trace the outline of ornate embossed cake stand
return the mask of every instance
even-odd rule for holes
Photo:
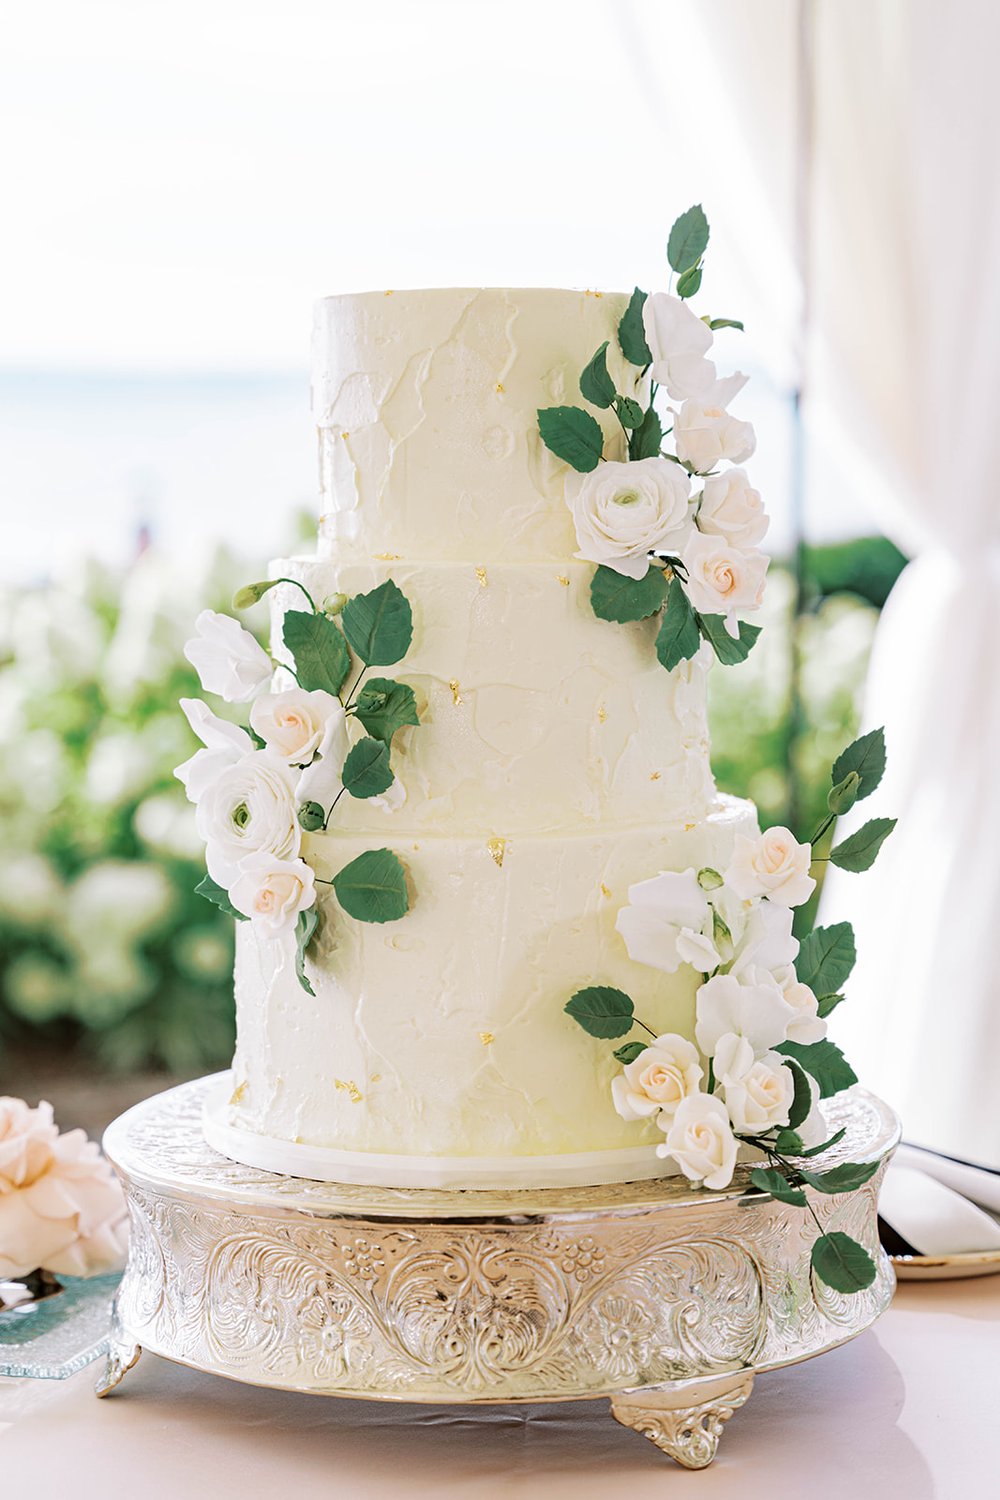
[[[705,1467],[715,1455],[723,1424],[748,1399],[755,1374],[811,1357],[853,1338],[877,1318],[892,1297],[894,1274],[878,1243],[875,1208],[881,1171],[859,1190],[834,1197],[810,1196],[825,1228],[842,1228],[864,1244],[877,1261],[876,1281],[861,1295],[838,1295],[811,1275],[810,1249],[817,1230],[808,1214],[747,1190],[745,1168],[724,1193],[701,1193],[678,1177],[605,1187],[493,1192],[362,1188],[277,1176],[233,1163],[204,1144],[201,1126],[202,1104],[216,1080],[205,1079],[153,1097],[112,1124],[104,1144],[125,1185],[133,1224],[129,1263],[116,1300],[110,1355],[97,1394],[110,1393],[145,1348],[183,1364],[258,1385],[337,1396],[445,1403],[541,1401],[609,1397],[613,1414],[688,1468]],[[888,1158],[898,1141],[898,1121],[879,1100],[857,1088],[827,1104],[828,1124],[847,1133],[819,1164]]]

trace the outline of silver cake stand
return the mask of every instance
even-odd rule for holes
[[[869,1326],[889,1304],[894,1284],[892,1269],[877,1240],[876,1207],[880,1171],[860,1191],[810,1198],[826,1229],[840,1228],[862,1242],[878,1262],[874,1285],[858,1295],[839,1295],[811,1275],[810,1248],[817,1231],[809,1215],[747,1190],[745,1168],[725,1193],[701,1193],[679,1178],[601,1187],[495,1192],[363,1188],[281,1177],[230,1162],[203,1143],[202,1106],[217,1079],[204,1079],[156,1096],[118,1118],[104,1140],[128,1195],[132,1226],[128,1266],[117,1296],[109,1356],[97,1393],[109,1394],[146,1348],[177,1362],[256,1385],[346,1397],[446,1403],[541,1401],[610,1397],[612,1414],[689,1469],[712,1462],[725,1421],[748,1399],[756,1373],[797,1362],[842,1344]],[[857,1088],[827,1104],[828,1123],[847,1134],[818,1164],[887,1158],[898,1142],[898,1121],[881,1101]]]

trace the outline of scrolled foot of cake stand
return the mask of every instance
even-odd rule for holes
[[[106,1397],[113,1392],[122,1381],[127,1373],[137,1364],[141,1353],[141,1346],[128,1340],[117,1341],[113,1334],[103,1370],[95,1386],[95,1393],[98,1398]]]
[[[649,1389],[617,1395],[611,1399],[611,1412],[619,1422],[646,1437],[683,1468],[696,1469],[707,1467],[715,1458],[724,1425],[749,1398],[753,1383],[753,1372],[742,1372],[736,1376],[730,1375],[693,1386],[689,1383],[680,1388]],[[700,1400],[692,1401],[692,1396],[701,1396]]]

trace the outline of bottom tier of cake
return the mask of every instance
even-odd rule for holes
[[[687,968],[671,976],[631,961],[614,924],[630,885],[666,869],[725,867],[736,835],[756,828],[752,804],[721,798],[712,816],[693,826],[657,826],[567,837],[513,838],[505,843],[428,837],[395,849],[410,869],[416,897],[405,919],[382,926],[355,922],[325,896],[322,940],[306,965],[314,996],[297,981],[293,943],[262,939],[246,923],[239,926],[236,977],[238,1039],[231,1097],[213,1109],[209,1131],[217,1148],[247,1163],[302,1176],[354,1179],[356,1152],[369,1157],[364,1181],[398,1186],[427,1185],[428,1158],[434,1158],[438,1182],[457,1187],[500,1184],[542,1185],[587,1177],[593,1184],[642,1176],[658,1131],[619,1119],[611,1104],[612,1046],[586,1036],[563,1012],[567,999],[581,986],[602,983],[625,989],[650,1027],[693,1035],[695,974]],[[340,837],[311,840],[310,861],[327,877],[372,842]]]

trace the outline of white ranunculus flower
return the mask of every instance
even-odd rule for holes
[[[231,903],[269,937],[278,937],[292,929],[300,912],[315,905],[316,895],[313,870],[302,859],[284,860],[267,853],[256,853],[241,860],[238,877],[229,890]]]
[[[711,921],[711,913],[706,896],[698,884],[696,870],[690,869],[682,873],[666,872],[628,887],[628,904],[619,910],[615,925],[624,940],[630,957],[637,962],[671,973],[687,960],[682,951],[684,937],[700,936]]]
[[[737,467],[706,478],[696,520],[697,527],[701,532],[721,536],[730,546],[745,550],[757,546],[767,532],[769,519],[764,509],[759,492],[750,486],[747,474],[742,468]]]
[[[221,774],[205,791],[197,807],[197,827],[206,844],[206,861],[210,877],[228,890],[237,879],[241,860],[260,851],[286,859],[294,859],[300,851],[301,832],[296,815],[295,781],[289,767],[268,751],[253,751]]]
[[[664,1157],[672,1157],[690,1180],[703,1183],[706,1188],[717,1190],[724,1188],[730,1183],[737,1158],[738,1146],[731,1129],[727,1110],[721,1099],[704,1093],[695,1093],[688,1096],[678,1105],[663,1145],[657,1147],[657,1154]]]
[[[731,973],[710,978],[699,988],[696,998],[696,1040],[702,1052],[712,1057],[721,1039],[729,1033],[745,1039],[753,1049],[755,1056],[760,1056],[786,1039],[788,1026],[794,1015],[792,1007],[786,1002],[776,984],[763,982],[744,984]]]
[[[658,1115],[657,1123],[665,1130],[680,1102],[698,1089],[703,1073],[697,1050],[690,1041],[678,1035],[668,1033],[655,1038],[633,1062],[625,1066],[612,1082],[612,1096],[615,1109],[623,1119],[632,1121]]]
[[[730,1039],[725,1037],[719,1042],[720,1050],[725,1050],[726,1072],[718,1081],[723,1088],[726,1106],[735,1131],[745,1135],[759,1135],[777,1126],[787,1125],[794,1092],[794,1082],[791,1070],[777,1053],[769,1052],[758,1058],[747,1057],[748,1045],[744,1039],[732,1039],[739,1044],[730,1049]]]
[[[787,1039],[797,1043],[808,1045],[823,1039],[827,1033],[827,1022],[818,1016],[818,1000],[812,989],[798,979],[793,966],[789,965],[774,973],[774,977],[785,999],[792,1008],[794,1016],[788,1027]]]
[[[787,828],[776,825],[753,839],[743,835],[737,836],[732,858],[724,876],[726,884],[739,896],[746,898],[766,896],[770,902],[788,907],[796,907],[806,903],[815,888],[815,880],[808,874],[812,858],[811,845],[799,843]]]
[[[754,549],[743,551],[729,543],[723,537],[692,530],[681,555],[687,572],[686,590],[693,608],[703,614],[721,614],[725,617],[727,630],[734,636],[738,635],[737,615],[758,609],[762,602],[769,559],[766,554]]]
[[[332,715],[341,719],[344,711],[340,699],[325,691],[294,688],[283,692],[261,694],[254,702],[250,711],[251,727],[272,752],[290,765],[302,766],[307,764],[321,745],[327,724]]]
[[[252,750],[254,744],[245,730],[216,716],[202,700],[181,698],[180,706],[194,732],[202,742],[204,747],[175,769],[174,774],[183,785],[188,799],[196,803],[210,784],[223,772]]]
[[[706,356],[713,343],[713,333],[682,299],[663,293],[654,293],[647,296],[642,313],[644,332],[652,358],[650,372],[652,379],[665,387],[671,399],[679,401],[702,396],[712,388],[716,379],[715,365]]]
[[[754,453],[756,441],[752,424],[735,419],[720,403],[685,400],[674,414],[673,432],[677,457],[700,474],[706,474],[723,460],[738,464],[745,462]]]
[[[683,469],[664,458],[652,457],[628,462],[606,461],[588,474],[573,475],[567,481],[566,498],[574,520],[580,559],[605,565],[632,579],[642,579],[648,570],[648,553],[653,550],[670,553],[680,552],[692,527],[690,516],[690,479]]]
[[[184,655],[197,671],[203,688],[230,702],[244,702],[253,698],[271,678],[273,670],[271,659],[251,634],[230,617],[210,610],[204,610],[198,616],[195,623],[198,635],[185,644]]]

